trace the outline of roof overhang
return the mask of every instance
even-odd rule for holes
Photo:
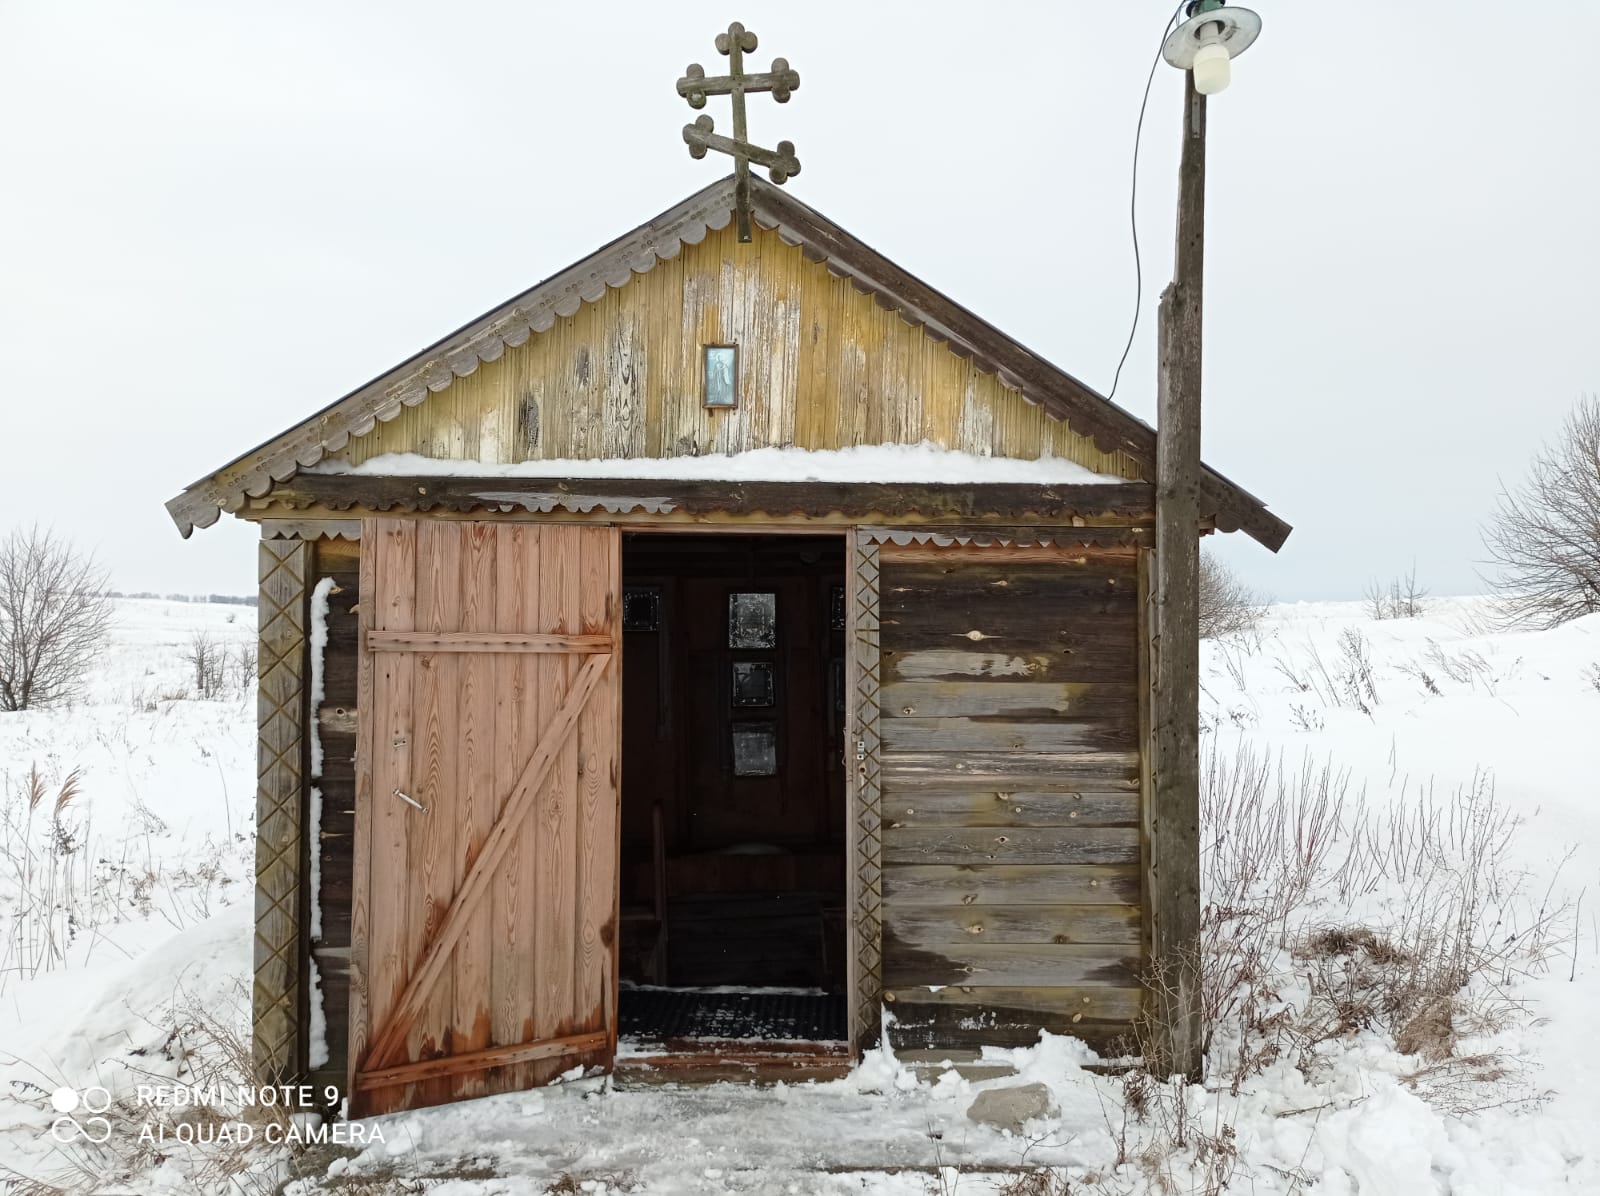
[[[437,475],[402,476],[306,472],[277,486],[253,516],[265,519],[332,513],[510,512],[635,515],[800,517],[813,520],[884,521],[1005,521],[1060,526],[1103,524],[1115,528],[1154,524],[1154,487],[1144,482],[1074,484],[831,482],[683,479],[561,478]]]

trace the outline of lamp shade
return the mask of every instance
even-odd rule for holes
[[[1168,63],[1180,69],[1193,71],[1196,89],[1203,94],[1213,94],[1224,89],[1230,81],[1232,59],[1245,51],[1255,40],[1261,30],[1261,17],[1254,11],[1240,7],[1225,6],[1209,9],[1190,18],[1171,33],[1163,44],[1162,55]]]
[[[1196,90],[1205,95],[1211,95],[1222,91],[1229,85],[1231,75],[1230,64],[1231,56],[1225,45],[1220,42],[1208,42],[1197,49],[1191,65]]]

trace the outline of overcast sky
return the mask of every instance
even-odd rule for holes
[[[760,35],[757,66],[786,55],[804,82],[788,106],[752,100],[752,136],[795,141],[805,172],[789,185],[800,198],[1091,385],[1109,388],[1135,300],[1127,210],[1135,115],[1169,7],[1159,0],[1086,3],[586,3],[193,3],[0,0],[0,526],[39,519],[94,547],[124,589],[252,591],[255,528],[229,519],[182,542],[161,506],[186,484],[717,177],[725,163],[690,160],[678,131],[693,115],[672,86],[689,60],[716,68],[712,37],[736,17]],[[1283,599],[1349,596],[1412,565],[1436,594],[1477,590],[1478,530],[1502,475],[1511,480],[1580,394],[1600,389],[1600,70],[1600,3],[1554,0],[1539,5],[1401,0],[1370,6],[1259,1],[1265,30],[1211,106],[1205,368],[1205,456],[1297,527],[1277,558],[1236,534],[1218,546],[1257,585]],[[1138,181],[1146,308],[1117,401],[1153,420],[1154,299],[1170,274],[1181,75],[1162,64],[1151,97]]]

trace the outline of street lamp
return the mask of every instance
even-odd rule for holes
[[[1251,10],[1226,7],[1221,0],[1192,0],[1185,20],[1164,42],[1162,56],[1185,73],[1174,275],[1159,304],[1155,548],[1150,588],[1155,628],[1151,674],[1155,704],[1151,741],[1150,847],[1146,888],[1151,904],[1149,955],[1156,1005],[1154,1056],[1161,1075],[1180,1073],[1198,1082],[1204,1063],[1198,964],[1200,952],[1198,707],[1199,703],[1198,570],[1202,492],[1206,490],[1201,461],[1201,394],[1206,114],[1207,97],[1228,84],[1231,59],[1249,46],[1260,32],[1261,18]]]
[[[1250,9],[1225,7],[1224,0],[1195,0],[1187,9],[1189,19],[1172,32],[1163,44],[1162,53],[1167,62],[1177,68],[1192,71],[1196,90],[1203,95],[1212,95],[1224,90],[1230,82],[1230,61],[1244,52],[1255,40],[1261,29],[1261,17]]]

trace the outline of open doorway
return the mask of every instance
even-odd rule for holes
[[[623,542],[624,650],[620,873],[621,905],[619,1022],[626,1049],[641,1053],[727,1051],[729,1044],[786,1049],[778,1044],[843,1042],[846,1038],[845,559],[840,536],[637,533]]]

